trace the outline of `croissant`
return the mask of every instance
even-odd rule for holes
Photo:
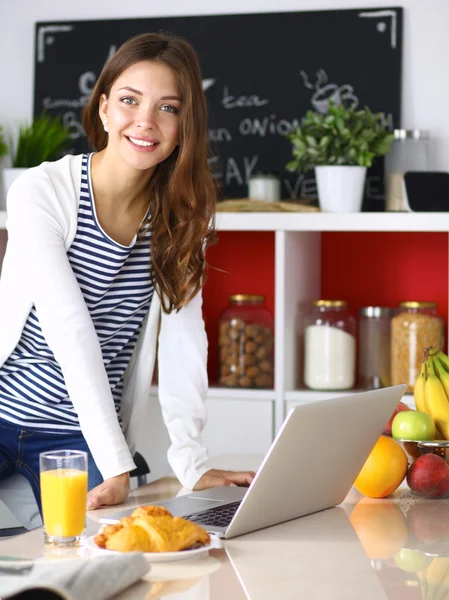
[[[122,518],[117,524],[105,526],[94,539],[98,546],[111,550],[126,552],[136,551],[145,552],[173,552],[183,550],[197,543],[205,545],[210,541],[209,535],[205,529],[180,517],[173,517],[164,507],[147,506],[138,508],[128,517]]]

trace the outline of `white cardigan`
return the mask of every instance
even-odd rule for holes
[[[0,366],[4,363],[17,345],[30,310],[34,303],[44,336],[61,368],[70,398],[78,415],[81,429],[99,469],[105,479],[133,469],[134,465],[132,458],[139,426],[142,422],[145,406],[148,401],[158,341],[158,374],[159,396],[163,416],[171,441],[167,457],[173,471],[185,487],[192,488],[206,470],[207,452],[200,438],[206,419],[205,400],[207,393],[207,342],[201,308],[202,298],[200,293],[185,307],[168,315],[162,311],[159,296],[154,293],[149,313],[144,322],[132,360],[125,374],[122,402],[123,433],[119,425],[97,335],[78,284],[67,257],[67,251],[76,235],[81,175],[81,155],[71,156],[27,170],[11,187],[7,199],[7,219],[8,241],[0,281]]]

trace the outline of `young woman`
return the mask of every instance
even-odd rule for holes
[[[201,290],[205,279],[205,249],[214,236],[213,225],[215,190],[207,162],[207,116],[199,64],[192,48],[184,39],[145,33],[126,42],[104,67],[83,116],[83,125],[96,153],[72,156],[28,170],[11,188],[7,200],[8,242],[0,284],[0,480],[18,471],[28,479],[39,504],[39,452],[67,448],[87,450],[89,458],[89,508],[123,502],[129,491],[129,473],[134,467],[132,456],[136,435],[148,397],[158,342],[159,398],[171,441],[168,459],[181,484],[193,489],[250,482],[255,474],[208,469],[206,449],[200,441],[205,419],[207,341],[203,323]]]

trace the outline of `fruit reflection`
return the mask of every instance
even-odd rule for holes
[[[415,573],[419,571],[422,571],[428,567],[432,562],[433,558],[418,550],[414,550],[406,548],[403,548],[393,557],[395,565],[404,571],[411,573]]]
[[[421,588],[421,595],[424,600],[447,600],[449,597],[449,557],[435,557],[427,568],[417,573]]]
[[[386,559],[398,553],[405,544],[407,537],[407,526],[405,518],[400,510],[394,503],[383,501],[376,501],[369,498],[362,498],[355,506],[350,515],[350,521],[369,559]]]
[[[449,532],[449,503],[426,500],[424,500],[411,506],[407,514],[407,522],[410,533],[414,535],[417,540],[429,545],[442,541]]]

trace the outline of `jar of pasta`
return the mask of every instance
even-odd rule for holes
[[[425,302],[407,301],[399,303],[399,313],[392,319],[391,334],[391,371],[392,385],[406,383],[408,392],[413,392],[415,381],[420,371],[424,348],[431,346],[442,349],[444,345],[444,324],[442,318],[436,313],[436,302]]]
[[[264,295],[236,294],[229,297],[229,304],[222,314],[219,320],[219,384],[226,387],[249,388],[272,388],[274,369],[273,347],[274,325],[271,313],[265,304],[265,299]]]

